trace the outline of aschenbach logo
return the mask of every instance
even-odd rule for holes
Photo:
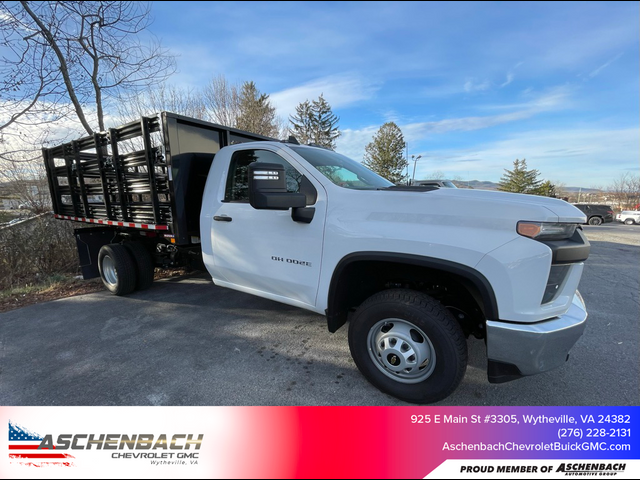
[[[9,423],[9,456],[10,462],[24,465],[37,467],[50,466],[64,466],[69,467],[74,466],[73,461],[76,458],[71,455],[55,452],[55,445],[50,448],[39,448],[44,438],[37,434],[10,422]]]
[[[42,436],[9,421],[9,457],[11,462],[32,466],[75,466],[72,462],[76,457],[63,452],[69,450],[92,450],[107,454],[113,459],[148,459],[155,465],[168,464],[197,465],[204,434],[159,434],[61,434],[56,437],[50,434]]]

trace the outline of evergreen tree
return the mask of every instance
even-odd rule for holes
[[[534,194],[542,196],[552,197],[557,198],[557,192],[556,185],[550,181],[546,179],[540,186]]]
[[[394,122],[387,122],[378,131],[371,142],[365,148],[365,156],[362,164],[381,176],[396,184],[406,181],[405,170],[408,164],[403,155],[406,146],[403,135],[399,127]]]
[[[321,94],[318,99],[313,101],[312,104],[314,134],[312,143],[331,149],[335,149],[336,145],[335,143],[340,134],[337,124],[340,119],[332,112],[331,107]]]
[[[311,102],[307,100],[299,104],[296,108],[296,114],[290,117],[291,126],[290,133],[295,136],[298,141],[303,144],[314,144],[335,150],[335,144],[336,140],[340,135],[338,125],[339,118],[332,112],[331,107],[321,94],[318,99]]]
[[[272,137],[278,137],[278,127],[275,107],[272,106],[269,100],[269,95],[260,93],[253,81],[243,83],[239,98],[239,113],[236,122],[236,128],[257,134]]]
[[[290,117],[290,122],[292,126],[290,129],[290,134],[295,136],[298,141],[302,144],[312,143],[313,133],[313,112],[311,104],[307,99],[296,107],[296,114]]]
[[[529,170],[527,168],[526,159],[521,160],[516,159],[513,164],[514,166],[513,170],[506,169],[498,184],[498,190],[507,192],[531,194],[539,194],[539,190],[541,186],[542,181],[538,179],[539,171],[535,169]]]

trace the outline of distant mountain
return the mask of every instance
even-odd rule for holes
[[[564,189],[568,192],[577,192],[581,191],[583,193],[596,193],[601,192],[601,190],[589,188],[579,187],[564,187]]]

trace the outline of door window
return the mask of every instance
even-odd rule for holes
[[[259,150],[244,150],[236,151],[232,156],[227,180],[224,201],[245,203],[249,203],[249,186],[248,167],[252,162],[276,163],[284,166],[286,176],[287,192],[292,193],[296,193],[300,192],[300,187],[303,177],[300,173],[285,160],[275,153],[267,150]]]

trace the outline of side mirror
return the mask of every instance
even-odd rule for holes
[[[253,162],[249,166],[249,198],[251,206],[256,209],[287,210],[290,208],[302,208],[306,206],[306,196],[301,193],[288,193],[286,186],[286,177],[284,165],[272,163]]]

